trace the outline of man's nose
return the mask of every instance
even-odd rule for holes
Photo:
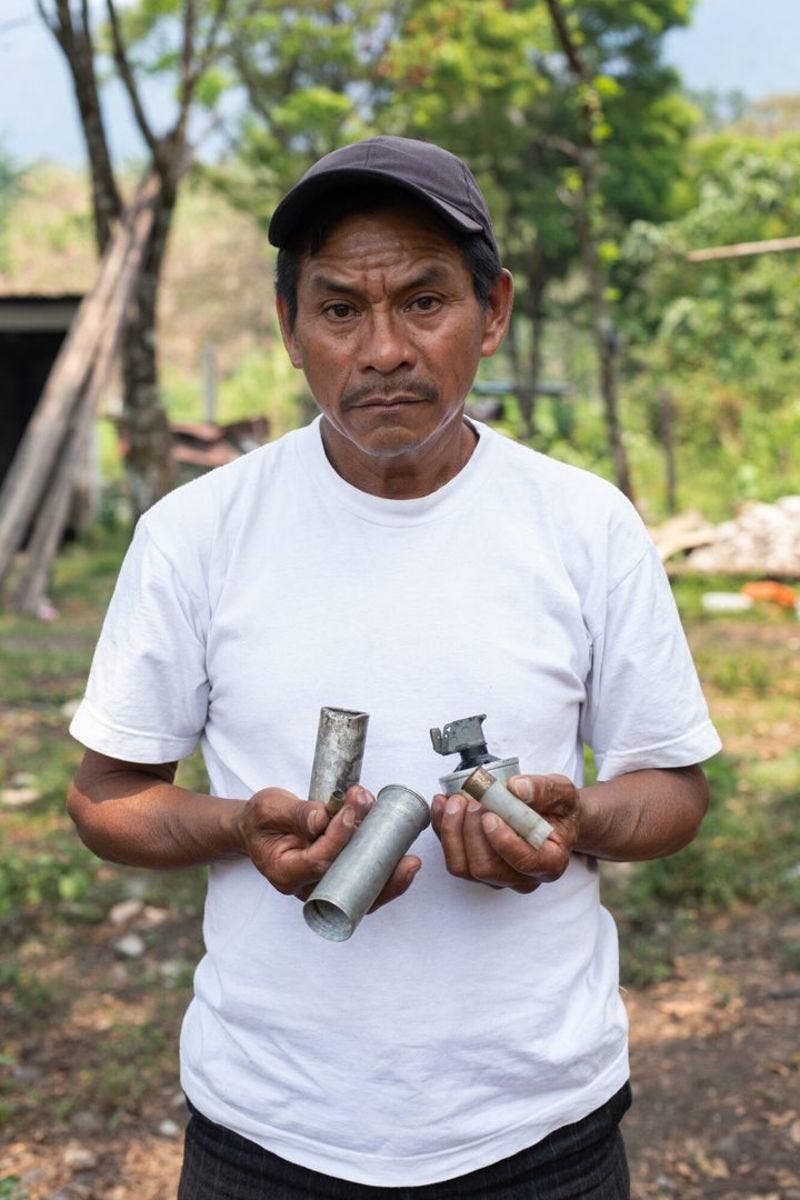
[[[413,366],[415,361],[415,354],[408,330],[400,314],[389,311],[373,311],[363,325],[361,345],[359,349],[359,369],[364,370],[374,370],[382,374],[388,374],[401,368]]]

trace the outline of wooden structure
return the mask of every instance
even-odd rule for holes
[[[0,485],[6,476],[60,349],[77,312],[82,296],[72,294],[55,296],[21,295],[0,295]]]
[[[91,438],[97,401],[111,369],[122,334],[130,300],[153,223],[159,183],[152,173],[143,180],[131,205],[119,223],[102,260],[95,288],[82,300],[0,488],[0,588],[5,584],[20,549],[26,548],[22,569],[9,601],[15,611],[35,614],[42,600],[52,561],[59,547],[70,512],[79,467]]]

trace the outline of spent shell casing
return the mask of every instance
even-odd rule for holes
[[[535,849],[539,849],[548,838],[553,829],[552,825],[543,817],[510,792],[503,782],[495,778],[484,767],[479,767],[461,784],[461,791],[481,804],[485,808],[498,816]]]
[[[365,746],[369,716],[365,712],[324,706],[320,711],[317,736],[308,795],[309,800],[323,803],[329,815],[333,816],[342,808],[348,787],[359,782]]]

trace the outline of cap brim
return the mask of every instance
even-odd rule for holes
[[[369,168],[343,167],[338,169],[329,170],[301,181],[287,194],[275,209],[268,228],[268,238],[271,244],[278,247],[285,245],[296,231],[303,226],[312,204],[327,193],[343,190],[347,185],[372,181],[386,183],[415,197],[438,212],[446,222],[466,232],[484,233],[482,225],[471,217],[419,186],[400,179],[392,173]]]

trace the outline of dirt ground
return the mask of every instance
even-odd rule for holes
[[[178,1028],[199,946],[195,877],[180,872],[161,894],[137,893],[131,878],[127,907],[84,922],[59,917],[15,941],[15,953],[0,960],[0,1040],[0,1200],[173,1200],[186,1113],[176,1074]],[[634,1106],[624,1121],[636,1200],[800,1200],[800,915],[747,909],[715,919],[712,924],[683,933],[673,976],[661,984],[625,992],[631,1025]],[[797,701],[797,674],[784,670],[800,647],[797,626],[790,624],[758,629],[714,626],[697,642],[713,712],[724,722],[727,749],[772,768],[798,746]],[[22,704],[13,710],[14,730],[7,730],[9,745],[30,736],[24,722],[41,722],[40,707]],[[42,813],[35,829],[43,845],[64,817]],[[745,651],[755,643],[771,686],[763,688]],[[31,836],[27,821],[17,822],[18,837]],[[12,720],[12,710],[0,704],[2,721]]]
[[[706,948],[688,952],[677,962],[677,977],[654,987],[625,993],[632,1031],[634,1105],[624,1124],[637,1200],[679,1196],[683,1200],[800,1200],[800,972],[782,969],[772,953],[778,937],[800,939],[800,921],[780,927],[755,912],[737,919],[727,918],[703,936]],[[11,1140],[0,1148],[1,1178],[17,1176],[26,1200],[166,1200],[175,1195],[185,1111],[169,1062],[175,1046],[163,1046],[164,1072],[142,1087],[134,1075],[123,1078],[122,1114],[106,1112],[115,1095],[92,1095],[90,1075],[102,1081],[113,1066],[98,1058],[98,1042],[123,1016],[142,1029],[149,1016],[131,979],[140,966],[117,961],[109,973],[107,950],[119,931],[103,926],[73,948],[66,980],[78,996],[65,1023],[42,1031],[26,1045],[26,1056],[15,1068],[20,1083],[29,1082],[32,1104],[19,1112]],[[194,931],[167,919],[152,950],[163,968],[191,948]],[[62,1122],[42,1122],[35,1096],[48,1096],[47,1111],[53,1112],[53,1100],[75,1088],[76,1081],[83,1101],[69,1105]],[[177,1019],[183,992],[165,1000]],[[144,910],[132,923],[153,921]]]

